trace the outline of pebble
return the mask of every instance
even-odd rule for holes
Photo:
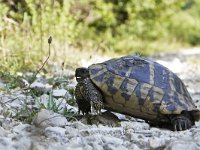
[[[178,140],[177,141],[171,142],[166,148],[166,149],[173,150],[198,150],[200,148],[195,142],[191,141],[186,141],[180,140],[182,141]]]
[[[50,127],[48,126],[57,127],[55,126],[60,127],[64,127],[68,122],[66,118],[60,114],[56,113],[53,112],[53,111],[45,109],[42,109],[35,117],[33,121],[34,125],[36,125],[38,127]]]
[[[53,96],[56,97],[63,97],[69,95],[68,91],[64,89],[55,89],[57,90],[53,90]]]
[[[149,140],[150,148],[153,149],[160,149],[164,147],[165,147],[166,143],[165,139],[156,137],[151,138]]]
[[[63,140],[68,140],[65,136],[66,129],[65,128],[57,127],[47,127],[46,129],[45,127],[44,134],[47,138],[53,138],[57,140],[55,141],[66,142]]]
[[[27,124],[22,124],[18,125],[13,128],[13,132],[19,134],[25,135],[29,132],[31,132],[31,125]]]

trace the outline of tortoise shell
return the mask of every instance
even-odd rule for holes
[[[188,91],[186,87],[179,77],[171,71],[165,67],[160,64],[148,59],[137,56],[125,56],[127,57],[116,58],[106,61],[102,63],[94,64],[88,67],[91,80],[98,88],[102,93],[104,97],[104,104],[107,109],[113,110],[122,113],[130,115],[136,117],[152,120],[158,119],[158,115],[175,114],[180,114],[184,111],[188,111],[192,112],[197,110]]]

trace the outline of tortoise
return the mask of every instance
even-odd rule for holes
[[[95,112],[100,115],[102,108],[134,117],[143,119],[147,121],[159,124],[169,124],[172,130],[177,131],[185,130],[190,128],[194,125],[196,121],[200,120],[200,112],[195,105],[185,85],[177,75],[162,65],[150,59],[138,56],[126,56],[118,58],[114,58],[101,63],[93,64],[86,68],[82,67],[76,69],[75,76],[78,83],[77,84],[75,90],[75,97],[79,109],[79,113],[87,114],[91,112]]]

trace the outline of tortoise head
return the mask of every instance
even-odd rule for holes
[[[80,82],[85,79],[91,77],[89,76],[89,72],[88,68],[77,68],[75,72],[76,81],[79,82]]]

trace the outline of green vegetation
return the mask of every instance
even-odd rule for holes
[[[146,55],[153,54],[160,51],[165,51],[177,49],[182,47],[197,46],[200,44],[200,0],[188,0],[184,1],[178,0],[93,0],[53,0],[49,1],[41,0],[23,0],[19,1],[15,0],[1,0],[0,3],[0,62],[1,70],[14,74],[18,71],[30,71],[37,70],[48,54],[47,38],[51,35],[53,38],[51,62],[57,62],[61,64],[63,62],[67,63],[69,67],[79,60],[78,55],[83,54],[88,55],[89,51],[92,54],[96,53],[105,54],[137,54]]]
[[[28,86],[24,87],[24,84],[21,84],[23,79],[27,81],[32,81],[33,78],[35,78],[35,74],[34,74],[27,76],[25,75],[16,77],[8,74],[5,74],[4,80],[5,80],[7,84],[3,89],[3,86],[0,90],[9,95],[14,93],[17,91],[21,91],[24,95],[26,97],[21,98],[16,95],[13,99],[7,100],[6,102],[0,101],[1,106],[5,107],[4,108],[3,113],[2,113],[4,117],[16,118],[17,119],[27,123],[32,123],[33,120],[36,114],[42,109],[46,109],[51,110],[54,112],[59,113],[65,116],[68,120],[73,121],[71,120],[76,120],[77,113],[73,108],[76,104],[76,102],[74,98],[74,89],[70,89],[68,86],[69,77],[62,75],[62,77],[55,77],[47,79],[48,83],[53,88],[49,89],[46,89],[42,87],[36,87],[38,86],[32,87]],[[58,89],[64,89],[68,91],[65,95],[58,97],[54,95],[53,94],[53,90],[60,88]],[[12,106],[11,102],[15,102],[13,101],[18,101],[21,106]],[[30,101],[30,97],[34,99],[34,101]],[[47,100],[46,98],[42,98],[42,96],[47,96]]]

